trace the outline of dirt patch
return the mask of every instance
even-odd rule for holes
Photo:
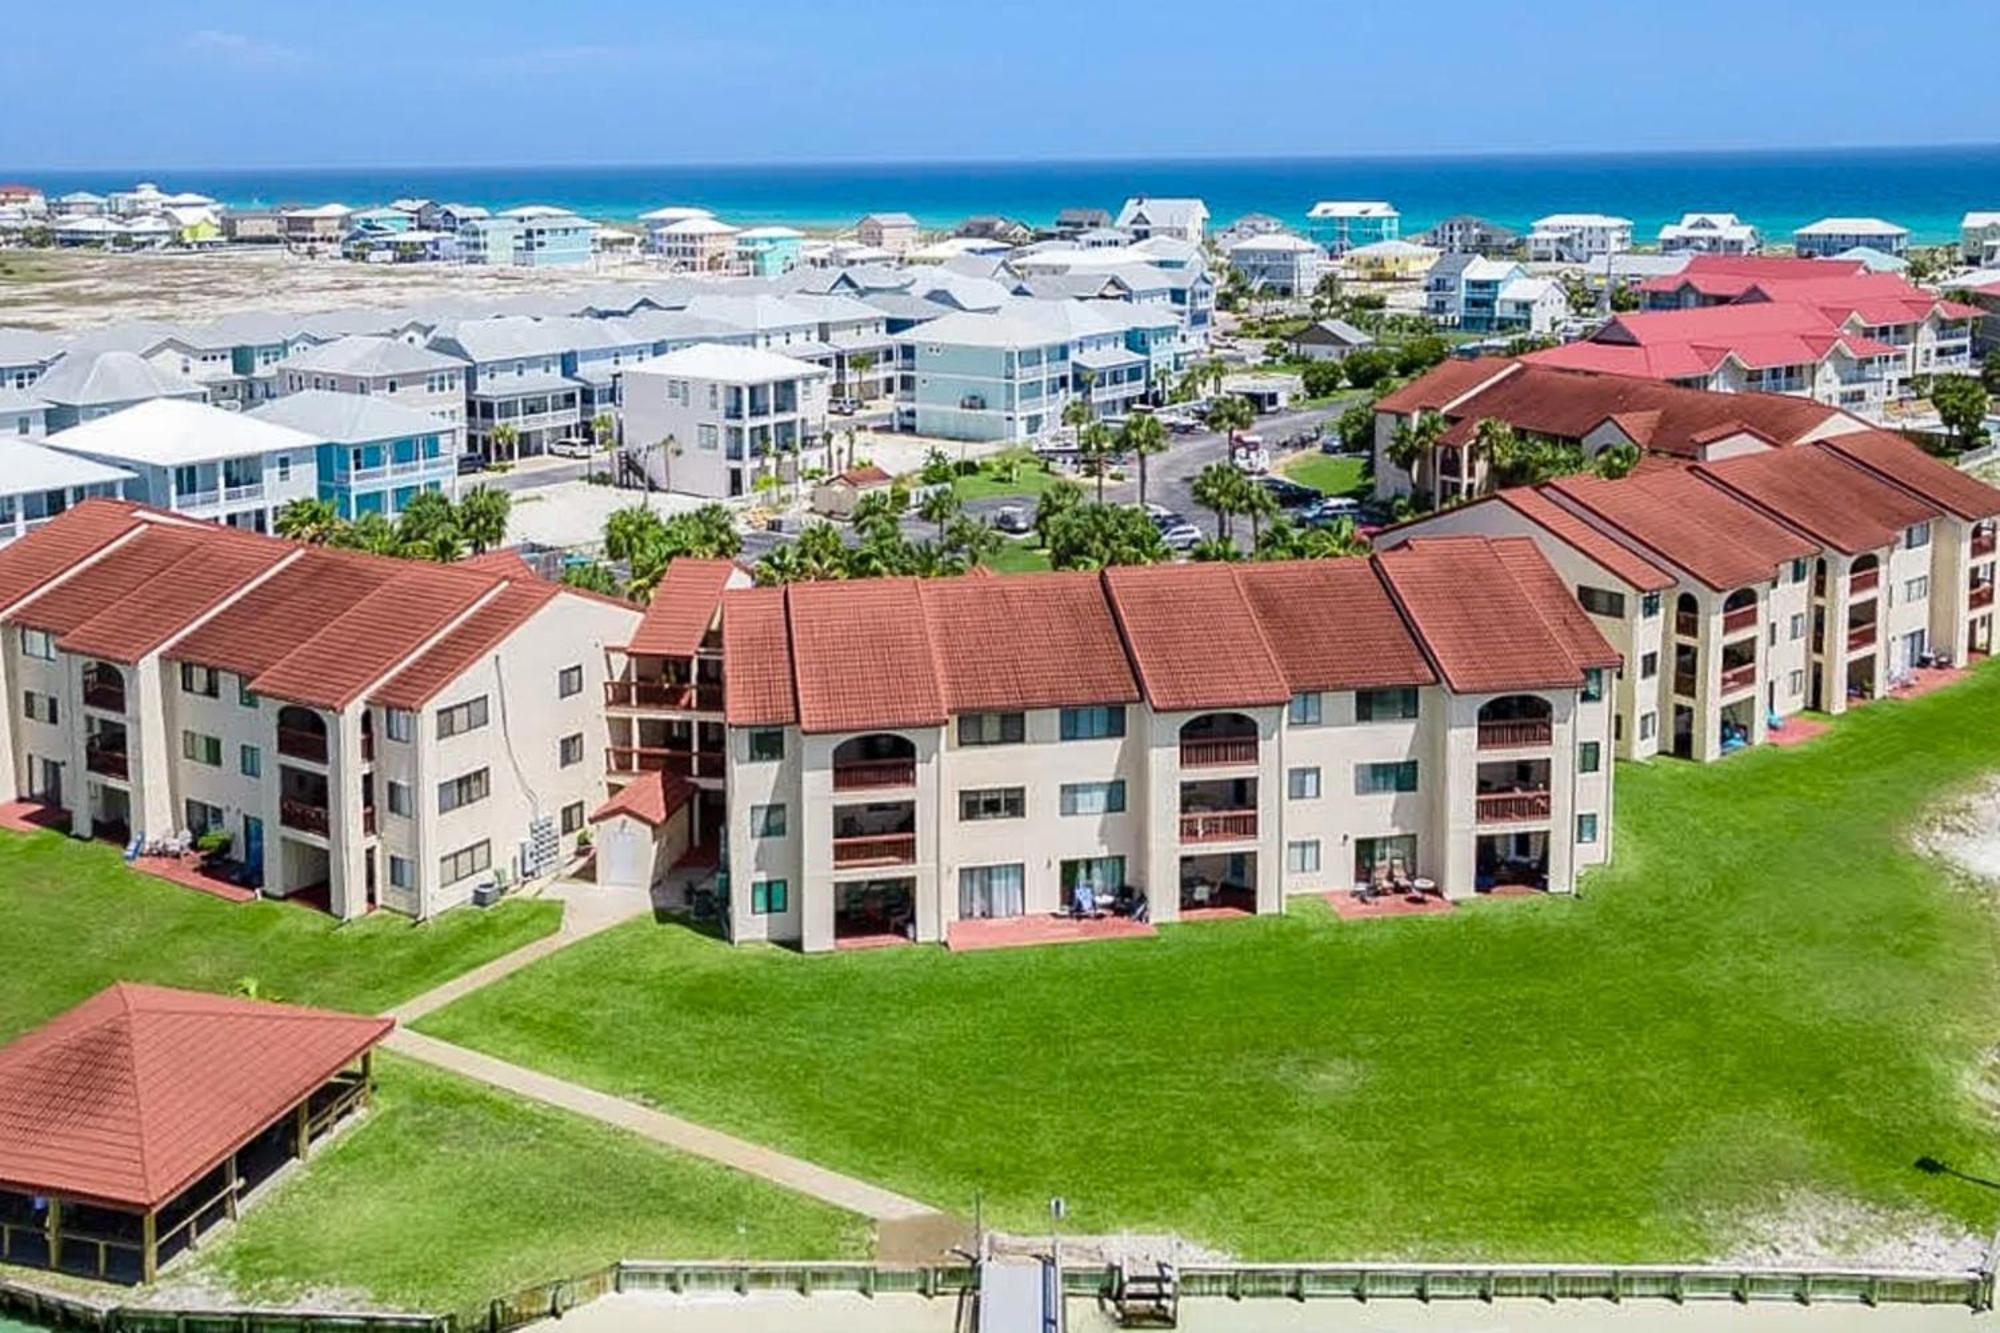
[[[1775,1210],[1743,1220],[1734,1227],[1739,1239],[1717,1262],[1750,1265],[1852,1265],[1882,1268],[1963,1271],[1978,1269],[1984,1262],[1988,1241],[1950,1219],[1916,1210],[1899,1210],[1803,1191],[1788,1195]]]
[[[1162,1262],[1184,1265],[1226,1264],[1233,1261],[1233,1255],[1198,1244],[1172,1233],[1120,1233],[1108,1235],[1063,1235],[1060,1242],[1064,1264],[1087,1267],[1123,1263],[1137,1267]],[[1047,1255],[1051,1237],[993,1232],[987,1236],[992,1252],[997,1255],[1026,1256]]]
[[[1914,837],[1915,848],[1922,854],[1944,862],[1963,877],[2000,891],[2000,777],[1991,777],[1974,790],[1929,813]]]

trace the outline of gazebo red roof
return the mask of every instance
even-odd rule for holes
[[[0,1049],[0,1187],[136,1210],[155,1210],[186,1190],[387,1035],[394,1020],[120,982]]]

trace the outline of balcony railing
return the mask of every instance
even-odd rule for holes
[[[1546,790],[1536,791],[1493,793],[1481,793],[1476,796],[1476,820],[1480,823],[1508,822],[1547,819],[1551,811],[1551,794]]]
[[[663,747],[609,747],[606,752],[606,770],[613,775],[634,775],[647,772],[662,772],[684,777],[722,779],[726,771],[726,757],[720,752],[676,750]]]
[[[83,699],[86,706],[103,711],[123,714],[126,709],[126,692],[122,683],[102,682],[86,682],[83,691]]]
[[[1680,611],[1675,615],[1675,631],[1678,636],[1685,638],[1695,638],[1699,636],[1700,618],[1696,612]]]
[[[1854,572],[1850,578],[1850,594],[1857,597],[1872,592],[1878,587],[1880,580],[1880,567],[1876,566],[1868,569]]]
[[[1980,610],[1993,605],[1995,597],[1994,590],[1995,584],[1988,583],[1972,588],[1968,593],[1968,606],[1974,610]]]
[[[1552,742],[1552,720],[1536,719],[1483,721],[1478,724],[1478,746],[1482,749],[1501,749],[1546,746]]]
[[[1753,604],[1726,611],[1723,618],[1723,629],[1726,636],[1733,636],[1748,631],[1754,631],[1758,622],[1758,607]]]
[[[1995,554],[1996,549],[2000,549],[2000,534],[1990,530],[1982,533],[1975,533],[1971,539],[1970,546],[1971,557],[1975,560]]]
[[[264,483],[260,481],[224,487],[221,494],[222,503],[236,503],[263,498],[265,491]]]
[[[835,765],[833,771],[833,786],[836,791],[888,789],[914,786],[916,767],[915,759],[893,759],[889,760],[863,761]]]
[[[280,801],[280,823],[285,827],[326,837],[329,831],[329,819],[327,807],[298,799],[286,798]]]
[[[362,827],[365,836],[374,836],[377,832],[377,812],[375,807],[369,806],[362,810]]]
[[[123,780],[129,777],[129,762],[128,753],[124,748],[88,743],[86,747],[86,769],[91,773]]]
[[[1258,757],[1258,740],[1253,737],[1238,738],[1182,740],[1179,745],[1181,767],[1206,767],[1255,765]]]
[[[221,502],[221,491],[217,488],[185,492],[177,494],[175,498],[175,507],[182,510],[195,510],[218,506]]]
[[[1180,840],[1185,843],[1202,843],[1249,840],[1257,837],[1258,816],[1255,810],[1244,811],[1214,812],[1183,814],[1181,818]]]
[[[276,730],[279,755],[324,765],[328,758],[328,742],[324,732],[316,732],[302,728],[281,726]]]
[[[1721,694],[1725,696],[1753,688],[1756,682],[1756,667],[1754,662],[1722,670],[1720,681]]]
[[[1877,631],[1874,623],[1849,629],[1847,639],[1848,653],[1856,653],[1873,647],[1877,640]]]
[[[638,708],[655,708],[669,710],[719,712],[723,707],[723,687],[719,685],[695,685],[667,682],[620,680],[609,680],[604,683],[605,699],[608,706]]]
[[[915,832],[908,833],[838,837],[832,839],[833,863],[837,868],[904,865],[915,864]]]

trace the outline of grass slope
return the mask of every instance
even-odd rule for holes
[[[1906,850],[1905,833],[1926,803],[2000,766],[2000,667],[1952,690],[1868,707],[1803,749],[1756,751],[1704,768],[1664,760],[1619,773],[1618,865],[1590,879],[1583,898],[1481,902],[1445,917],[1344,924],[1309,901],[1284,918],[1170,927],[1158,940],[957,956],[928,948],[809,958],[774,949],[738,949],[645,922],[590,940],[431,1017],[425,1030],[686,1114],[955,1209],[983,1190],[989,1221],[1031,1228],[1052,1193],[1067,1196],[1077,1230],[1168,1228],[1250,1257],[1476,1255],[1625,1261],[1705,1256],[1730,1243],[1732,1217],[1771,1207],[1794,1188],[1937,1211],[1984,1228],[1996,1212],[1991,1192],[1911,1168],[1926,1153],[1991,1178],[2000,1159],[1971,1083],[1999,1012],[1992,903]]]
[[[47,1019],[116,980],[144,981],[223,992],[252,977],[266,996],[372,1012],[423,991],[558,928],[560,905],[520,900],[485,912],[454,911],[422,926],[387,912],[345,925],[310,909],[278,902],[230,903],[135,873],[109,845],[77,842],[52,831],[27,835],[0,831],[0,937],[6,943],[6,965],[0,968],[0,1042]]]
[[[724,1168],[673,1152],[569,1114],[502,1095],[462,1079],[390,1055],[381,1061],[382,1079],[372,1117],[329,1145],[245,1219],[200,1266],[245,1298],[286,1301],[329,1291],[356,1293],[390,1308],[465,1309],[524,1286],[635,1256],[813,1258],[866,1257],[871,1246],[867,1222]]]
[[[1292,480],[1317,489],[1326,494],[1361,497],[1366,493],[1362,458],[1350,455],[1334,456],[1312,451],[1297,454],[1279,463],[1277,470]]]

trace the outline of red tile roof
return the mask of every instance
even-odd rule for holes
[[[1510,507],[1638,591],[1662,591],[1675,585],[1674,576],[1531,487],[1503,489],[1491,499]]]
[[[1372,562],[1361,558],[1245,564],[1237,568],[1238,583],[1293,694],[1312,691],[1369,689],[1435,683],[1436,677],[1411,630],[1387,592]]]
[[[252,679],[250,686],[255,693],[314,707],[344,709],[384,675],[503,586],[500,579],[447,566],[425,566],[411,561],[408,568],[334,618],[287,656]]]
[[[1471,360],[1448,359],[1416,379],[1376,401],[1374,410],[1407,416],[1423,411],[1438,411],[1457,398],[1502,376],[1515,372],[1518,363],[1511,360],[1484,357]]]
[[[403,572],[402,562],[348,551],[314,547],[174,644],[168,654],[175,659],[194,662],[253,677],[275,665],[322,630],[328,623]]]
[[[677,775],[655,771],[640,774],[605,801],[589,818],[591,823],[599,823],[620,815],[627,815],[655,828],[662,826],[672,814],[688,802],[695,789],[689,781]]]
[[[414,711],[424,706],[469,668],[492,651],[559,595],[559,587],[531,577],[524,581],[509,581],[489,600],[422,651],[414,660],[369,692],[371,704]]]
[[[1868,271],[1860,261],[1781,257],[1700,255],[1692,257],[1679,273],[1652,277],[1639,284],[1642,293],[1663,293],[1692,289],[1714,299],[1734,299],[1764,280],[1814,280],[1826,277],[1849,277]]]
[[[1892,545],[1900,539],[1904,529],[1939,516],[1939,509],[1889,482],[1846,464],[1839,455],[1815,446],[1751,455],[1697,466],[1695,471],[1844,554],[1854,555]]]
[[[121,982],[0,1049],[0,1186],[137,1210],[156,1208],[180,1194],[388,1034],[393,1021]]]
[[[1684,309],[1630,313],[1617,316],[1589,339],[1531,353],[1522,358],[1530,364],[1667,380],[1707,377],[1728,359],[1756,369],[1821,363],[1839,346],[1852,358],[1899,355],[1899,350],[1841,328],[1838,319],[1813,305],[1788,300],[1776,302],[1750,302]]]
[[[839,473],[834,479],[856,489],[866,489],[889,484],[894,478],[877,464],[869,463]]]
[[[0,612],[34,593],[55,577],[80,564],[141,525],[137,505],[92,498],[71,509],[57,521],[42,526],[0,549]]]
[[[846,732],[878,727],[917,727],[941,725],[947,716],[916,579],[874,579],[842,583],[797,583],[785,588],[800,728],[807,732]]]
[[[1961,519],[1978,520],[2000,516],[2000,491],[1957,468],[1927,454],[1919,447],[1890,432],[1873,430],[1828,438],[1821,446],[1853,464],[1891,481]]]
[[[203,539],[186,556],[145,582],[133,587],[125,597],[61,638],[60,646],[64,651],[132,664],[154,651],[189,624],[233,596],[283,562],[299,557],[296,547],[246,535],[218,541]]]
[[[625,651],[630,653],[683,658],[694,655],[720,608],[722,593],[739,569],[732,560],[682,557],[671,562],[661,579],[642,620]]]
[[[1724,591],[1774,578],[1779,568],[1792,559],[1817,554],[1818,545],[1683,467],[1664,466],[1640,471],[1615,481],[1583,476],[1560,479],[1543,488],[1545,494],[1566,507],[1589,514],[1648,557],[1682,569],[1712,589]]]
[[[1147,700],[1156,711],[1177,711],[1230,706],[1260,706],[1287,702],[1293,691],[1266,638],[1262,626],[1242,592],[1233,565],[1220,563],[1111,568],[1103,572],[1104,584]]]
[[[1452,691],[1463,694],[1582,685],[1586,666],[1616,666],[1618,657],[1549,570],[1530,537],[1457,536],[1417,539],[1375,557],[1386,584],[1415,629],[1425,649]]]
[[[723,597],[723,633],[725,669],[725,718],[730,726],[784,726],[798,721],[785,588],[762,587],[727,591]]]
[[[205,546],[202,533],[190,527],[149,523],[89,564],[56,583],[49,591],[13,609],[7,618],[14,623],[64,635],[117,605],[133,590]]]
[[[1141,696],[1096,573],[1071,572],[924,581],[920,586],[926,631],[933,648],[945,708],[952,713],[996,711],[1136,702]]]

